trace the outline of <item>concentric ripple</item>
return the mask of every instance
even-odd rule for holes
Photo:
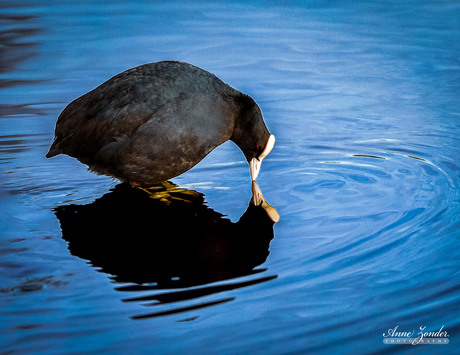
[[[289,181],[285,191],[288,203],[284,206],[284,212],[295,222],[289,227],[295,233],[300,233],[307,237],[314,237],[315,242],[308,244],[315,249],[311,258],[304,259],[306,264],[316,263],[333,271],[337,269],[354,268],[362,262],[366,264],[378,264],[384,255],[413,242],[414,237],[424,231],[424,226],[431,226],[439,220],[445,219],[452,202],[448,192],[456,188],[450,169],[459,169],[453,161],[439,163],[440,158],[412,148],[406,148],[397,141],[376,140],[372,142],[336,146],[314,145],[305,148],[303,155],[310,158],[292,171],[300,177],[297,181]],[[404,264],[404,259],[399,259],[398,263]],[[302,226],[301,231],[295,226]]]

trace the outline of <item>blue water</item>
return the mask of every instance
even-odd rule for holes
[[[108,2],[0,2],[1,85],[0,98],[0,353],[31,353],[277,354],[458,353],[460,342],[460,114],[460,3],[453,1],[319,1],[282,2]],[[173,192],[163,200],[126,196],[118,181],[89,173],[84,166],[70,157],[43,158],[52,140],[55,120],[65,105],[115,74],[135,65],[167,59],[187,61],[210,71],[234,87],[252,96],[259,103],[270,131],[278,137],[274,150],[264,161],[258,182],[267,202],[277,208],[281,219],[273,226],[248,206],[251,196],[250,172],[241,152],[230,142],[218,148],[195,168],[172,180]],[[393,345],[382,342],[390,329],[418,332],[424,325],[427,331],[448,331],[448,345]],[[197,250],[204,244],[206,263]],[[219,253],[232,245],[234,254]]]

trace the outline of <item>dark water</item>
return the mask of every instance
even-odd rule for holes
[[[1,95],[0,118],[0,306],[0,353],[204,353],[228,354],[341,353],[458,353],[460,341],[460,204],[460,4],[455,1],[417,1],[257,2],[173,2],[169,3],[143,2],[2,2],[0,16]],[[213,72],[231,85],[253,96],[262,108],[267,124],[278,140],[274,150],[264,162],[258,183],[267,201],[277,208],[282,220],[273,226],[263,209],[252,207],[249,169],[238,149],[228,142],[152,198],[146,193],[134,192],[108,178],[93,175],[75,160],[64,156],[48,159],[43,158],[52,139],[55,119],[66,104],[113,75],[132,66],[164,59],[185,60]],[[448,345],[386,345],[383,336],[390,329],[418,332],[425,325],[427,331],[447,330]]]

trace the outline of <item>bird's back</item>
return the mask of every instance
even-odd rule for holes
[[[144,185],[159,182],[176,176],[186,171],[203,159],[210,151],[230,138],[234,130],[237,108],[237,102],[243,94],[232,88],[210,73],[187,63],[170,61],[147,64],[130,69],[115,76],[93,90],[71,102],[59,116],[55,131],[55,139],[47,155],[49,157],[63,153],[73,157],[86,164],[95,172],[110,175],[135,185]]]
[[[235,95],[236,91],[212,74],[188,63],[169,61],[145,64],[125,71],[108,80],[93,90],[71,102],[59,116],[55,132],[55,139],[47,156],[49,157],[63,153],[74,157],[86,163],[104,146],[114,141],[128,137],[147,121],[156,117],[155,113],[163,110],[165,106],[172,105],[184,96],[196,95],[202,97],[212,93],[223,98]]]

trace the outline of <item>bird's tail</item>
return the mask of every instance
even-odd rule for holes
[[[52,144],[47,154],[46,153],[46,158],[50,158],[60,154],[62,153],[62,151],[58,146],[58,144],[56,140],[52,143]]]

